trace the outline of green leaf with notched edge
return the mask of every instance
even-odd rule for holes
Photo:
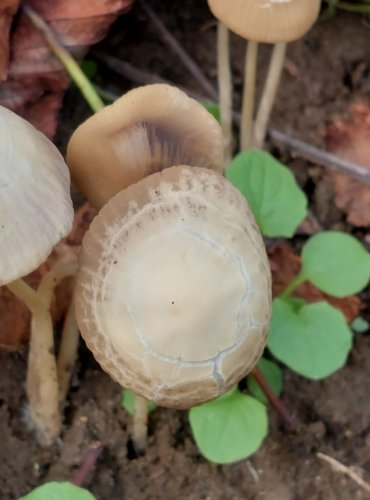
[[[20,500],[95,500],[95,498],[90,492],[86,490],[76,486],[68,482],[51,482],[43,485],[37,488],[25,496],[21,497]]]
[[[135,403],[135,396],[133,392],[125,388],[122,392],[121,402],[121,406],[132,415],[134,415]],[[157,408],[156,404],[152,402],[148,402],[148,412],[152,412],[153,411]]]
[[[236,388],[214,401],[209,402],[193,408],[189,412],[190,423],[194,438],[199,450],[209,461],[220,464],[227,464],[244,459],[253,454],[261,445],[268,432],[268,420],[266,406],[251,396],[242,394]]]
[[[233,159],[226,173],[226,177],[240,190],[247,200],[261,230],[264,235],[272,237],[282,236],[291,237],[305,217],[307,212],[307,198],[298,185],[291,171],[266,152],[260,151],[250,151],[241,153]]]
[[[267,345],[274,356],[294,371],[310,379],[322,379],[334,373],[344,365],[352,345],[352,333],[342,313],[327,303],[323,302],[302,305],[298,310],[287,300],[277,298],[273,300],[272,314]]]
[[[336,297],[343,297],[357,293],[363,289],[369,282],[370,276],[370,255],[364,248],[357,239],[345,233],[333,231],[327,231],[312,236],[304,246],[302,252],[302,266],[300,274],[304,279],[308,280],[325,292]]]
[[[264,358],[260,358],[257,367],[269,386],[276,396],[280,396],[282,389],[283,383],[282,372],[278,365],[271,361]],[[253,376],[249,374],[247,381],[248,388],[252,396],[264,403],[267,403],[267,398],[261,388],[259,384]]]

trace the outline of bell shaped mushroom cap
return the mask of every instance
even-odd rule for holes
[[[94,220],[84,239],[75,297],[77,321],[84,339],[100,364],[116,381],[147,399],[168,407],[187,408],[216,397],[231,387],[253,367],[264,348],[271,307],[271,277],[263,241],[247,203],[238,190],[219,174],[207,169],[192,167],[173,167],[150,176],[122,191],[107,203]]]
[[[29,123],[9,110],[0,106],[0,272],[0,286],[11,282],[31,272],[47,259],[54,245],[71,230],[73,218],[73,209],[70,194],[70,179],[68,169],[59,151],[46,137]]]
[[[322,0],[208,0],[209,6],[213,14],[232,31],[249,40],[268,43],[289,42],[301,38],[311,27],[317,18]]]
[[[101,110],[86,121],[74,132],[68,145],[67,160],[75,184],[95,208],[100,208],[119,191],[149,175],[174,165],[183,164],[214,169],[221,172],[223,167],[223,139],[219,124],[202,105],[175,87],[164,84],[155,84],[134,89],[121,97],[113,104]]]

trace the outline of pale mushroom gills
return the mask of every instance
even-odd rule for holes
[[[164,84],[154,84],[134,89],[128,92],[111,105],[104,108],[80,125],[72,136],[68,145],[67,162],[72,174],[73,181],[94,207],[100,208],[111,198],[121,190],[149,175],[174,165],[183,164],[199,166],[223,172],[222,132],[218,123],[202,105],[177,88]]]
[[[164,406],[186,408],[217,397],[233,385],[253,367],[264,348],[271,307],[271,277],[263,242],[250,209],[239,191],[220,175],[207,169],[192,167],[173,167],[150,176],[122,191],[109,201],[94,220],[84,239],[76,291],[76,311],[81,333],[101,366],[123,386],[132,389],[135,393]]]

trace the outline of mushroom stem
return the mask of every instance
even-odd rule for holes
[[[133,440],[135,448],[138,453],[142,453],[146,449],[147,443],[147,433],[148,411],[148,404],[147,400],[139,396],[135,395],[135,411],[133,419]]]
[[[61,428],[61,417],[59,409],[59,391],[57,375],[57,369],[54,351],[53,324],[50,309],[51,300],[56,286],[65,278],[76,273],[77,267],[77,262],[70,263],[58,263],[44,276],[37,291],[38,301],[32,315],[26,388],[29,404],[29,410],[31,418],[37,429],[39,441],[42,445],[49,446],[59,435]]]
[[[63,327],[60,346],[57,361],[57,371],[59,387],[59,399],[60,407],[62,407],[67,393],[77,356],[79,341],[79,331],[76,320],[73,299],[69,306],[65,319]]]
[[[245,62],[244,85],[241,120],[240,137],[240,147],[241,151],[247,150],[253,148],[253,117],[255,101],[256,74],[257,66],[258,42],[252,41],[248,41],[247,46]]]
[[[37,309],[39,302],[39,297],[36,291],[30,286],[22,279],[17,280],[12,282],[6,285],[9,290],[18,298],[25,303],[32,313]]]
[[[254,135],[255,139],[254,146],[258,149],[262,150],[266,134],[267,126],[275,99],[281,75],[286,51],[287,43],[285,42],[281,42],[274,45],[273,51],[268,72],[260,104],[258,110],[255,122]]]
[[[223,134],[224,144],[224,159],[225,167],[229,164],[232,158],[233,143],[232,132],[232,82],[230,66],[229,41],[229,30],[220,22],[218,22],[217,41],[217,50],[218,80],[219,95],[220,115],[220,122]]]

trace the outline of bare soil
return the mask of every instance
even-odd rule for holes
[[[53,479],[71,480],[93,442],[102,441],[104,449],[85,486],[100,500],[210,499],[215,500],[245,499],[282,500],[340,500],[369,498],[350,479],[334,472],[315,455],[320,451],[364,472],[366,480],[370,479],[370,410],[368,384],[370,377],[370,335],[356,335],[353,351],[346,367],[325,381],[310,382],[285,369],[283,400],[300,424],[294,433],[285,430],[270,409],[270,433],[262,447],[251,459],[227,466],[216,466],[203,459],[192,440],[186,412],[159,409],[150,416],[148,452],[139,458],[133,451],[130,435],[131,418],[120,406],[121,388],[102,372],[81,341],[79,360],[65,411],[65,426],[60,442],[48,450],[39,448],[28,424],[24,386],[27,352],[0,354],[2,373],[0,380],[0,500],[14,500],[42,482]],[[290,45],[288,52],[288,61],[272,119],[272,126],[317,145],[322,145],[323,132],[327,123],[347,110],[352,102],[370,102],[369,27],[360,15],[340,14],[336,18],[318,24],[305,39]],[[138,4],[129,15],[119,20],[98,49],[200,93],[202,90],[160,38]],[[152,0],[151,4],[175,36],[192,55],[215,85],[215,25],[204,0],[185,0],[181,3],[164,0]],[[312,212],[323,227],[351,230],[341,213],[333,207],[330,185],[324,178],[324,169],[292,156],[288,151],[271,146],[274,152],[291,167],[310,198]],[[89,112],[76,90],[67,93],[60,119],[60,128],[57,141],[62,151],[71,132]],[[132,83],[108,69],[101,62],[96,81],[110,91],[120,93],[131,87]],[[239,104],[242,81],[244,42],[233,36],[232,56],[235,85],[235,105]],[[270,48],[264,46],[261,51],[261,81],[266,68]]]

